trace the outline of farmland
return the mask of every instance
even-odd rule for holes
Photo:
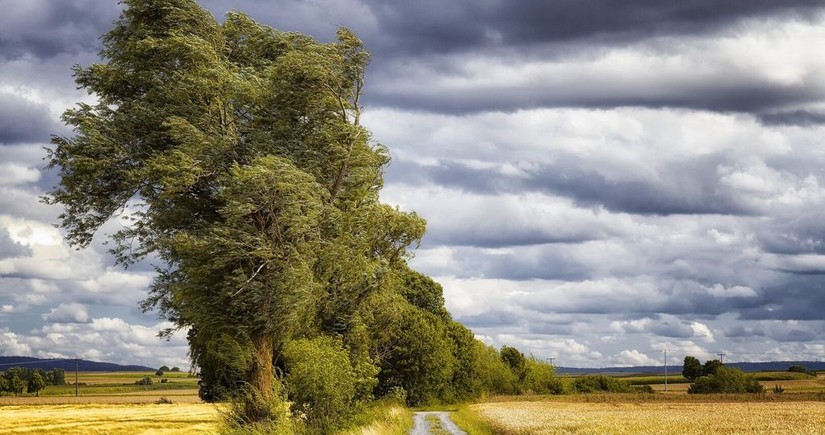
[[[819,434],[825,425],[825,402],[817,401],[756,402],[752,401],[720,403],[707,399],[703,402],[637,402],[629,400],[610,400],[602,403],[555,400],[543,401],[494,402],[471,405],[468,410],[493,428],[494,433],[544,435],[567,434],[613,434],[618,435],[666,433],[691,434],[723,433],[728,434]]]
[[[20,405],[0,406],[0,433],[6,434],[25,433],[57,433],[69,435],[101,434],[120,435],[140,433],[165,434],[196,434],[214,431],[217,427],[218,412],[216,407],[208,404],[127,404],[83,404],[42,406]]]
[[[585,434],[706,433],[749,434],[816,434],[825,424],[825,377],[793,376],[778,372],[756,374],[769,391],[777,383],[786,389],[785,394],[686,395],[687,383],[672,383],[669,378],[668,394],[662,394],[663,378],[656,376],[624,377],[632,383],[651,385],[660,392],[656,394],[585,394],[554,396],[493,396],[480,403],[462,407],[459,422],[475,421],[492,428],[492,433],[545,435],[575,433]],[[125,434],[141,433],[164,434],[190,434],[214,432],[219,426],[220,406],[201,403],[197,395],[197,379],[184,373],[166,374],[169,380],[161,385],[153,373],[138,372],[80,373],[79,397],[74,397],[74,386],[49,386],[38,396],[0,396],[0,433]],[[413,423],[409,411],[401,407],[377,407],[358,422],[358,427],[370,429],[352,429],[347,434],[372,433],[405,433]],[[137,386],[134,381],[151,376],[156,382],[148,386]],[[468,427],[468,433],[486,433],[474,431]],[[66,377],[73,382],[74,375]]]

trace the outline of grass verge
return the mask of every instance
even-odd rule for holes
[[[403,403],[392,400],[381,400],[371,404],[355,417],[351,428],[340,432],[340,435],[407,435],[412,427],[413,423],[412,416],[412,412]]]
[[[469,435],[504,435],[505,433],[497,430],[486,420],[484,420],[478,412],[470,407],[470,405],[462,405],[454,412],[450,416],[453,421],[463,430]]]

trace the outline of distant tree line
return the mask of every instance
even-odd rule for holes
[[[719,360],[707,360],[704,365],[696,358],[692,356],[685,356],[682,373],[683,377],[694,383],[688,388],[688,393],[693,394],[724,393],[764,393],[765,389],[756,379],[753,375],[747,374],[736,368],[728,368]]]
[[[48,385],[66,385],[65,376],[65,370],[57,368],[47,371],[40,369],[17,367],[8,368],[5,372],[0,372],[0,395],[4,393],[18,395],[24,394],[24,389],[27,394],[34,394],[39,395],[39,392]]]

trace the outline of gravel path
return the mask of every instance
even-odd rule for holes
[[[449,413],[445,412],[416,412],[414,415],[414,426],[409,435],[441,435],[441,433],[437,433],[431,432],[430,424],[427,420],[427,417],[432,416],[437,417],[440,421],[443,428],[447,430],[447,433],[454,435],[468,435],[463,431],[449,418]]]

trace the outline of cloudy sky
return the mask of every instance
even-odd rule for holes
[[[663,348],[675,365],[688,353],[704,360],[725,352],[725,360],[754,361],[825,358],[825,58],[825,3],[821,0],[684,1],[630,0],[469,0],[397,2],[380,0],[201,0],[217,17],[234,8],[278,29],[308,33],[329,41],[339,25],[353,28],[374,54],[367,79],[365,123],[394,155],[382,199],[428,218],[429,232],[413,260],[414,267],[442,282],[449,311],[494,346],[513,345],[566,366],[661,364]],[[101,237],[87,250],[73,251],[53,224],[60,210],[37,201],[57,180],[42,167],[49,134],[71,135],[58,121],[63,110],[90,97],[75,89],[69,67],[96,62],[100,35],[110,28],[121,7],[113,0],[0,0],[0,245],[0,354],[82,358],[125,363],[187,365],[185,338],[160,341],[154,335],[165,323],[136,309],[151,278],[148,272],[115,268]]]

